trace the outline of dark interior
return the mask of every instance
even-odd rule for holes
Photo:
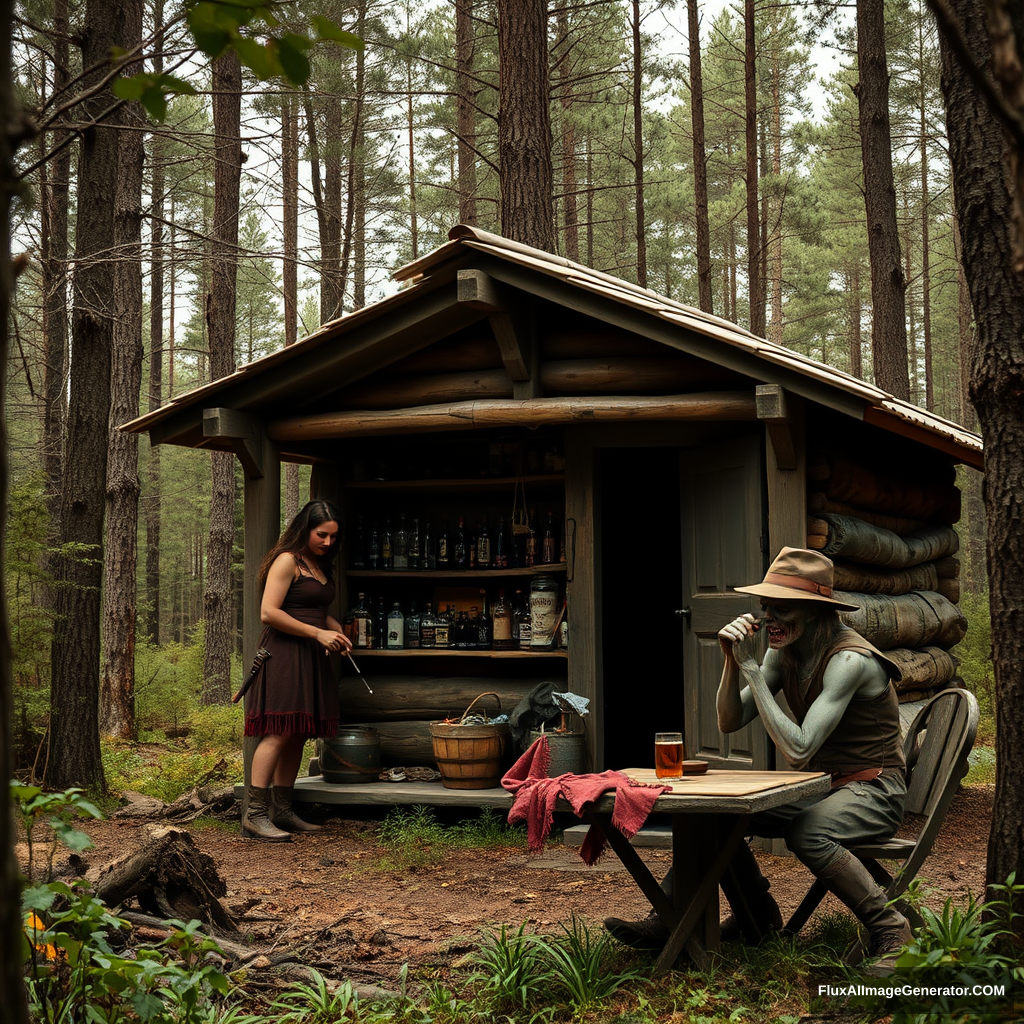
[[[660,730],[684,730],[682,622],[674,612],[682,607],[679,454],[675,447],[605,449],[599,453],[598,500],[600,579],[605,730],[605,768],[653,767],[653,733]]]

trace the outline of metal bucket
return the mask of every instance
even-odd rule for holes
[[[564,733],[549,731],[532,730],[529,735],[531,745],[543,735],[548,739],[550,754],[549,777],[556,777],[567,773],[576,774],[586,773],[585,733]]]
[[[324,740],[320,761],[321,772],[325,782],[339,784],[351,784],[378,781],[381,767],[381,741],[376,729],[359,726],[341,726],[335,736]]]

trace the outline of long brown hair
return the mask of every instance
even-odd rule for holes
[[[278,555],[285,552],[295,554],[302,552],[306,548],[310,532],[324,522],[333,521],[341,525],[340,515],[335,505],[324,499],[314,499],[307,503],[296,515],[264,558],[259,568],[258,583],[261,588],[265,585],[270,568]],[[329,581],[333,579],[333,563],[335,552],[340,545],[336,545],[334,549],[325,556],[316,560]]]

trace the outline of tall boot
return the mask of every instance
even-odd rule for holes
[[[729,870],[722,880],[722,888],[733,909],[720,923],[720,936],[723,941],[734,941],[742,938],[751,944],[756,944],[772,932],[782,930],[783,924],[780,910],[774,898],[769,893],[770,881],[763,876],[752,850],[746,843],[742,843],[731,861]],[[734,908],[744,904],[746,913],[738,917]]]
[[[313,832],[322,830],[321,825],[308,822],[299,817],[293,808],[293,799],[294,787],[286,787],[274,785],[271,790],[270,821],[279,828],[289,832]]]
[[[848,851],[844,851],[840,858],[822,872],[818,876],[839,899],[851,910],[868,932],[867,950],[873,961],[865,972],[873,976],[884,977],[892,974],[900,951],[914,938],[908,920],[893,907],[889,905],[884,891],[877,883],[860,860]]]
[[[244,836],[271,842],[291,842],[291,835],[275,827],[268,816],[270,797],[270,789],[250,785],[247,790],[247,808],[242,820],[242,832]]]

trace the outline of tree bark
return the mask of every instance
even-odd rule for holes
[[[547,251],[553,251],[554,241],[552,146],[550,122],[546,0],[497,0],[500,74],[500,109],[498,121],[498,143],[500,178],[499,214],[502,233],[508,238]]]
[[[702,65],[700,49],[698,0],[687,0],[688,17],[693,165],[698,291],[699,308],[710,315],[714,312],[710,242],[709,207]]]
[[[633,156],[634,178],[637,283],[642,287],[647,287],[647,273],[643,126],[643,78],[640,5],[639,0],[632,0],[632,95],[633,117]]]
[[[577,189],[577,160],[575,127],[573,119],[574,91],[569,55],[572,44],[567,12],[564,6],[559,8],[557,16],[559,100],[561,110],[562,200],[564,255],[574,261],[579,261],[579,235]]]
[[[459,208],[459,219],[462,224],[477,225],[476,130],[476,100],[479,90],[474,81],[475,49],[475,33],[473,19],[473,0],[456,0],[456,75],[457,147]]]
[[[325,112],[323,215],[320,219],[321,229],[321,324],[338,318],[343,310],[343,287],[341,263],[342,227],[342,172],[341,157],[342,135],[342,107],[337,97],[330,97],[326,105]]]
[[[858,60],[859,80],[855,90],[858,99],[871,279],[873,365],[875,383],[898,398],[909,401],[910,395],[906,324],[905,278],[901,262],[892,161],[892,151],[888,97],[889,79],[885,43],[884,0],[857,0]]]
[[[215,152],[214,215],[210,287],[206,309],[212,379],[218,379],[235,371],[235,321],[239,200],[242,154],[240,134],[241,70],[238,55],[230,50],[213,63]],[[229,453],[212,452],[212,487],[204,601],[205,639],[204,672],[201,699],[204,704],[227,703],[230,699],[230,659],[233,646],[233,629],[231,568],[235,506],[234,457]]]
[[[114,328],[114,265],[109,256],[114,247],[114,191],[111,187],[118,174],[118,130],[110,118],[103,125],[91,124],[82,131],[79,164],[72,330],[72,351],[66,456],[61,505],[61,550],[57,580],[57,608],[51,656],[50,750],[46,782],[52,789],[105,787],[98,724],[103,528],[110,410],[111,357]],[[87,69],[86,86],[106,72],[112,47],[124,45],[127,3],[87,0],[82,41],[83,66]],[[81,104],[86,122],[102,116],[114,99],[106,88]]]
[[[1024,320],[1024,280],[1014,268],[1014,208],[1008,164],[1020,159],[1020,149],[1008,144],[998,121],[951,44],[945,26],[939,24],[942,79],[956,207],[963,247],[963,261],[977,326],[977,342],[971,358],[970,386],[985,445],[986,467],[984,490],[988,535],[987,565],[989,577],[996,720],[996,783],[987,861],[987,883],[1004,883],[1011,872],[1024,879],[1024,763],[1019,755],[1024,746],[1024,614],[1024,537],[1020,529],[1024,491],[1024,352],[1020,340],[1020,325]],[[993,49],[981,0],[949,0],[961,25],[970,54],[986,76],[993,73]],[[1011,33],[1009,41],[1020,54],[1024,39]],[[1024,913],[1024,898],[1018,895],[1015,910]]]
[[[282,207],[283,250],[282,283],[284,322],[284,342],[287,347],[297,342],[297,329],[298,195],[298,163],[299,157],[297,96],[292,90],[283,94],[281,108],[282,140]],[[299,485],[298,465],[289,462],[285,468],[285,516],[290,521],[299,509],[298,495]]]
[[[746,155],[746,205],[749,330],[761,338],[765,333],[765,291],[761,271],[762,259],[760,237],[760,211],[758,197],[758,154],[756,60],[756,0],[745,0],[744,24],[745,28],[744,69],[745,93]]]
[[[142,362],[142,274],[141,215],[143,176],[143,120],[141,106],[134,102],[121,108],[114,218],[114,323],[110,390],[111,398],[106,489],[106,533],[102,633],[103,659],[100,684],[100,728],[103,733],[123,740],[135,737],[136,564],[140,483],[138,473],[138,437],[118,430],[119,425],[138,417]],[[125,0],[125,49],[141,45],[143,12],[142,0]],[[124,73],[135,74],[140,65],[129,65]]]

